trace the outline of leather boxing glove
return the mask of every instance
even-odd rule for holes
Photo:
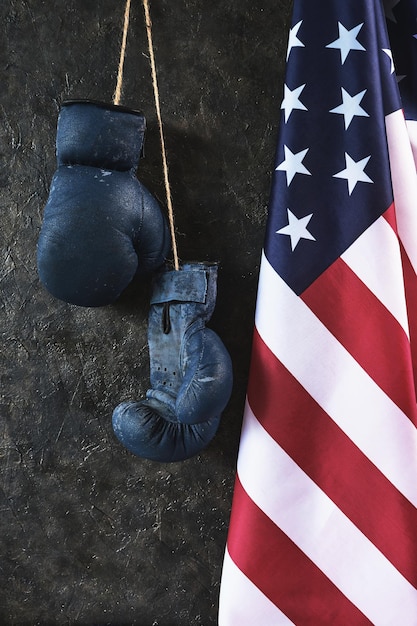
[[[150,359],[150,387],[143,401],[122,403],[113,411],[113,428],[117,437],[124,446],[138,456],[162,462],[180,461],[199,453],[213,438],[219,425],[221,413],[227,404],[231,393],[233,376],[230,356],[217,334],[204,326],[213,313],[216,298],[217,264],[187,263],[179,270],[163,270],[154,277],[148,328],[148,339]]]
[[[149,272],[162,265],[169,251],[170,244],[168,227],[157,201],[136,177],[136,170],[142,149],[145,127],[145,117],[140,113],[120,106],[76,100],[63,103],[58,118],[56,148],[58,166],[52,180],[38,243],[38,271],[41,281],[52,295],[71,304],[86,306],[102,306],[115,301],[137,273]]]

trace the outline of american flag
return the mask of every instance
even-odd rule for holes
[[[219,626],[276,626],[285,624],[347,626],[365,625],[408,626],[417,625],[417,178],[409,132],[417,115],[412,99],[417,73],[412,64],[417,51],[417,2],[408,0],[295,0],[287,53],[287,66],[266,236],[260,271],[252,357],[230,523],[221,584],[219,608]]]

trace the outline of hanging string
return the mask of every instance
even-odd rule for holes
[[[131,0],[127,0],[126,3],[124,17],[124,23],[122,41],[120,53],[120,57],[118,71],[116,87],[113,98],[113,104],[119,105],[121,100],[123,81],[123,70],[125,57],[127,37],[129,27],[129,23],[130,11]]]
[[[152,77],[155,104],[160,136],[164,181],[172,246],[174,266],[175,270],[179,270],[179,263],[175,233],[174,215],[172,203],[172,198],[169,180],[165,143],[160,105],[159,93],[152,35],[152,25],[148,0],[143,0],[147,35]],[[131,0],[126,0],[122,41],[121,46],[116,88],[113,97],[113,104],[120,105],[123,85],[123,72],[126,49],[127,36],[129,27],[130,10]]]
[[[152,38],[152,24],[151,20],[148,0],[143,0],[144,9],[149,51],[151,67],[155,104],[159,129],[162,155],[163,170],[169,221],[172,244],[174,265],[175,270],[179,270],[179,263],[175,233],[174,216],[172,204],[172,200],[168,172],[168,167],[166,153],[164,136],[162,120],[160,108],[160,102],[156,68],[153,43]]]

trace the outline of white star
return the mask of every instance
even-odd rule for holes
[[[387,55],[391,62],[391,74],[393,74],[395,70],[395,69],[392,52],[390,49],[382,49],[385,54]]]
[[[345,152],[345,157],[346,167],[345,169],[333,175],[333,177],[345,179],[347,180],[348,184],[349,195],[351,195],[355,187],[358,182],[362,182],[373,183],[373,181],[365,174],[364,170],[371,156],[366,157],[360,161],[356,162]]]
[[[289,186],[294,177],[297,173],[311,175],[311,174],[302,163],[303,160],[308,151],[308,148],[297,153],[293,153],[285,144],[284,149],[285,158],[283,162],[276,167],[276,171],[285,171],[287,176],[287,186]]]
[[[356,50],[365,51],[365,49],[356,39],[359,32],[363,25],[363,22],[350,30],[348,30],[338,21],[339,34],[339,38],[327,45],[326,48],[331,48],[340,49],[342,66],[351,50]]]
[[[300,102],[299,97],[305,86],[305,84],[291,91],[285,84],[284,89],[284,98],[281,107],[285,112],[285,122],[287,122],[291,114],[294,109],[302,110],[306,111],[308,109]]]
[[[367,90],[362,91],[354,96],[352,96],[343,88],[341,88],[342,94],[342,99],[343,103],[334,109],[330,110],[331,113],[336,113],[344,115],[345,130],[348,128],[354,116],[362,116],[369,117],[368,113],[360,106],[360,102],[361,102]]]
[[[293,47],[305,47],[305,46],[297,37],[299,29],[301,25],[303,20],[299,21],[294,27],[290,29],[286,60],[288,61],[289,56],[291,51]]]
[[[291,242],[291,249],[293,251],[301,239],[316,241],[313,235],[307,230],[307,226],[313,214],[308,215],[299,219],[287,208],[288,225],[275,232],[278,234],[289,235]]]

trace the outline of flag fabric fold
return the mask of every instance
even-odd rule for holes
[[[219,626],[337,625],[417,626],[417,178],[413,152],[417,154],[413,134],[417,112],[414,61],[417,56],[417,2],[413,0],[322,0],[319,11],[312,0],[294,0],[275,167],[260,271],[250,372],[219,602]]]

